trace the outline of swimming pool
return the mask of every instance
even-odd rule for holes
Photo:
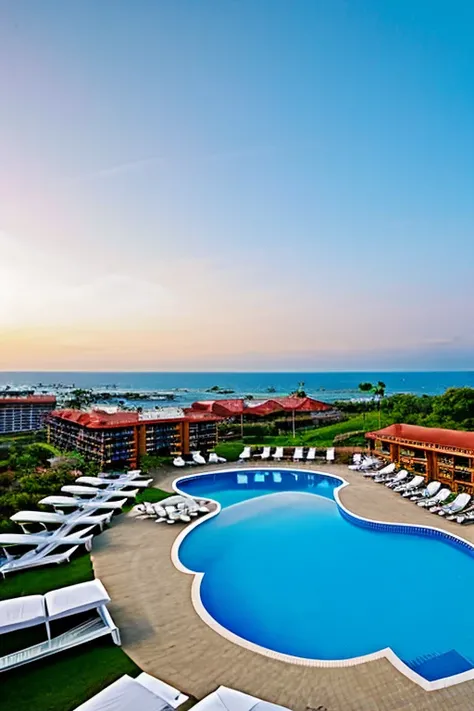
[[[299,663],[329,665],[351,664],[386,655],[395,666],[429,690],[474,677],[474,628],[468,609],[470,592],[474,587],[474,549],[442,534],[430,535],[431,529],[385,525],[378,528],[366,528],[364,521],[348,513],[339,502],[337,492],[343,483],[339,478],[313,472],[271,469],[225,471],[182,478],[175,483],[177,489],[188,494],[215,499],[222,507],[220,513],[184,531],[176,541],[174,560],[195,574],[194,603],[202,617],[224,635],[255,650]]]

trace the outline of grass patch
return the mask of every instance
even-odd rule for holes
[[[2,674],[0,701],[0,709],[7,711],[30,711],[35,708],[44,711],[71,711],[124,674],[135,676],[141,671],[128,656],[118,647],[114,645],[107,639],[58,654],[44,660]]]
[[[139,492],[136,498],[136,503],[141,503],[145,502],[153,503],[161,501],[166,498],[175,494],[164,491],[160,489],[154,488],[147,488]]]
[[[364,414],[359,414],[340,422],[325,426],[297,431],[294,438],[289,434],[274,436],[267,436],[258,438],[252,437],[246,438],[242,441],[222,442],[216,446],[215,451],[229,461],[237,460],[245,444],[255,447],[260,447],[265,445],[289,447],[294,446],[310,446],[323,448],[333,445],[335,436],[352,432],[369,431],[379,429],[379,413],[375,411]],[[381,427],[391,424],[392,420],[389,416],[382,412],[381,417]],[[363,434],[356,435],[355,442],[364,445],[366,441]],[[341,446],[351,446],[345,442],[342,442]]]
[[[225,458],[229,461],[237,461],[243,449],[243,443],[240,441],[233,441],[231,442],[224,442],[220,443],[215,447],[215,451],[217,455]]]
[[[70,563],[54,567],[46,567],[35,570],[20,572],[9,577],[0,583],[0,599],[6,599],[25,595],[44,594],[52,590],[74,584],[92,580],[94,576],[90,556],[86,553],[72,559]]]

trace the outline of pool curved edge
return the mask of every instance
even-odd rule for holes
[[[343,660],[322,660],[299,657],[278,652],[249,641],[232,632],[216,621],[209,613],[202,602],[200,591],[204,573],[192,570],[183,565],[179,557],[179,549],[186,536],[202,523],[218,515],[222,508],[219,502],[209,497],[205,497],[215,505],[215,510],[194,521],[180,532],[172,545],[171,558],[173,565],[181,572],[193,576],[191,591],[191,601],[196,612],[205,624],[225,639],[248,650],[276,660],[301,666],[324,668],[349,667],[380,659],[386,659],[401,673],[426,691],[435,691],[462,683],[474,679],[474,669],[433,681],[429,681],[414,671],[400,659],[390,647],[385,648],[373,653]],[[392,523],[366,518],[353,513],[341,502],[339,494],[349,483],[340,476],[311,469],[300,469],[292,466],[290,471],[320,474],[341,482],[334,490],[334,499],[343,516],[356,525],[368,528],[400,532],[401,529],[419,535],[442,537],[451,544],[464,550],[468,549],[474,558],[474,546],[461,537],[438,528],[416,524]],[[233,469],[228,468],[201,472],[179,477],[173,481],[172,487],[177,494],[190,495],[180,490],[179,483],[185,480],[203,476],[227,473]],[[238,472],[253,472],[257,469],[268,469],[264,466],[236,468]]]

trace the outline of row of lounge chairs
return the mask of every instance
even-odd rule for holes
[[[296,462],[309,461],[315,461],[317,458],[317,447],[312,447],[308,448],[305,453],[305,447],[295,447],[292,452],[288,453],[288,449],[278,445],[273,452],[271,446],[265,446],[262,452],[253,453],[251,446],[245,446],[239,457],[240,462],[248,461],[253,458],[265,461],[271,459],[275,461],[281,461],[284,459],[291,459]],[[332,464],[335,460],[335,448],[331,447],[326,450],[324,459]]]
[[[173,465],[176,467],[183,467],[187,465],[195,465],[216,464],[225,463],[227,460],[223,457],[216,455],[218,454],[214,452],[210,452],[207,463],[205,458],[200,451],[192,451],[190,455],[185,458],[181,455],[173,459]]]
[[[155,519],[155,523],[161,523],[174,524],[178,522],[188,523],[194,518],[201,514],[206,514],[210,511],[205,500],[196,500],[189,496],[178,495],[168,497],[161,502],[155,503],[146,502],[136,505],[133,510],[137,517],[145,519],[150,518]]]
[[[71,557],[80,546],[85,546],[86,550],[91,550],[93,536],[96,528],[102,530],[110,521],[114,512],[121,510],[128,500],[134,499],[140,490],[149,486],[153,479],[144,479],[138,469],[118,476],[79,477],[74,484],[62,486],[61,495],[48,496],[40,500],[39,504],[52,507],[53,511],[21,511],[12,515],[11,520],[21,527],[23,533],[8,533],[0,534],[0,547],[3,551],[3,558],[0,556],[0,574],[4,577],[10,573],[51,564],[58,564],[70,561]],[[31,531],[31,526],[39,530]]]
[[[371,478],[375,483],[382,484],[425,509],[431,513],[446,517],[447,519],[462,524],[474,523],[474,499],[468,493],[460,493],[456,495],[448,488],[443,486],[441,482],[433,481],[426,484],[423,475],[414,475],[403,469],[397,472],[395,462],[377,469],[374,461],[367,463],[367,457],[363,467],[364,460],[350,465],[351,470],[356,468],[367,478]]]
[[[122,711],[130,709],[141,709],[141,711],[169,711],[178,708],[187,701],[188,697],[181,693],[177,689],[142,671],[135,679],[126,674],[104,689],[96,695],[75,709],[75,711]],[[271,703],[250,695],[224,686],[220,687],[193,706],[194,711],[290,711],[285,707]]]

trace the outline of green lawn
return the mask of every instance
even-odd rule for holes
[[[0,689],[0,709],[7,711],[31,711],[35,709],[42,711],[71,711],[79,705],[124,674],[135,676],[141,671],[122,650],[107,639],[58,654],[34,664],[26,665],[7,673],[2,673]]]
[[[215,449],[218,455],[222,456],[231,461],[236,461],[245,444],[257,447],[265,445],[278,446],[311,446],[324,448],[333,445],[335,436],[354,432],[375,430],[379,428],[379,412],[367,412],[365,417],[361,414],[349,418],[343,421],[323,427],[301,430],[296,432],[296,436],[294,439],[291,434],[263,437],[256,443],[253,438],[247,438],[243,440],[218,443]],[[381,427],[385,426],[391,422],[382,412]],[[356,443],[363,442],[363,435],[359,435]]]
[[[44,594],[54,589],[90,580],[94,577],[89,554],[83,554],[72,559],[70,563],[59,566],[41,568],[8,576],[0,584],[0,600],[24,595],[39,594]]]

